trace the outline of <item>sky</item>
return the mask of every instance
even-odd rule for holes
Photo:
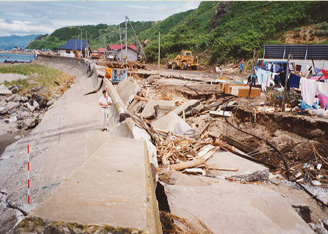
[[[23,36],[33,34],[50,34],[57,29],[68,26],[95,25],[102,23],[110,25],[117,25],[125,20],[125,16],[129,17],[130,21],[160,21],[174,14],[192,9],[196,9],[200,3],[199,1],[0,1],[0,37],[14,35]]]

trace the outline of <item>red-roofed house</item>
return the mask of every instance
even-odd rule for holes
[[[128,45],[127,55],[126,54],[125,45],[122,45],[122,52],[121,49],[121,45],[117,44],[115,45],[108,45],[107,49],[109,52],[109,53],[114,55],[116,60],[121,60],[123,57],[123,59],[127,56],[127,61],[131,61],[133,62],[137,61],[138,57],[138,50],[136,46],[134,45]]]
[[[106,50],[107,52],[107,48],[98,48],[98,52],[101,57],[104,57],[105,55]]]

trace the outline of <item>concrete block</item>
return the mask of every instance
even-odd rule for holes
[[[255,234],[277,234],[275,233],[287,234],[314,233],[306,223],[279,193],[262,186],[256,185],[235,183],[224,180],[213,182],[213,179],[196,176],[191,176],[182,183],[183,177],[188,177],[181,173],[175,185],[164,185],[171,213],[185,219],[189,223],[197,230],[196,233],[209,233],[208,228],[212,233],[231,234],[246,234],[250,233]],[[204,229],[204,224],[208,229]]]
[[[117,92],[115,88],[111,82],[106,79],[105,81],[107,85],[108,91],[109,94],[117,111],[119,115],[119,122],[123,122],[129,116],[126,105],[125,106],[120,96]]]
[[[23,231],[35,226],[34,220],[44,220],[59,223],[61,228],[70,227],[75,224],[81,225],[87,228],[106,228],[112,231],[123,231],[130,233],[161,233],[161,227],[156,198],[149,165],[147,153],[146,144],[144,140],[138,140],[122,138],[112,138],[107,141],[87,160],[83,164],[71,177],[59,185],[56,191],[44,202],[34,209],[30,215],[17,226],[16,231]],[[45,223],[43,230],[49,228]]]
[[[8,102],[6,106],[8,108],[8,112],[9,111],[19,106],[20,106],[20,104],[16,102]]]
[[[194,114],[202,110],[203,109],[203,105],[201,104],[199,100],[188,100],[188,101],[179,106],[173,110],[173,112],[180,116],[183,114],[183,110],[185,112],[185,116],[193,115]]]
[[[157,117],[156,114],[155,106],[159,105],[159,109],[164,110],[170,111],[174,109],[175,107],[175,106],[173,101],[160,100],[156,100],[150,99],[152,100],[149,100],[140,116],[144,117],[142,118],[148,118]]]
[[[0,84],[0,95],[11,95],[12,93],[6,86],[2,84],[1,86]]]
[[[137,93],[139,92],[141,88],[136,84],[126,79],[122,79],[116,88],[117,93],[118,93],[122,100],[124,105],[128,106],[132,101]]]
[[[194,138],[198,138],[199,136],[194,129],[189,126],[185,121],[176,114],[172,112],[168,113],[168,114],[153,122],[152,121],[152,126],[157,130],[159,130],[165,132],[171,132],[180,135]]]
[[[9,111],[8,107],[0,107],[0,115],[8,114],[6,113]]]
[[[147,103],[143,101],[141,101],[134,99],[130,105],[129,105],[128,109],[129,113],[133,114],[136,113],[140,113],[141,111],[142,110],[143,110]]]
[[[230,179],[241,181],[263,181],[268,179],[269,175],[269,169],[261,165],[248,160],[238,156],[230,152],[219,150],[206,162],[206,167],[212,168],[231,169],[233,170],[238,169],[238,171],[209,170],[209,174],[216,176],[221,176],[225,178]]]

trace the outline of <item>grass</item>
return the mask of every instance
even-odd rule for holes
[[[10,82],[4,82],[5,86],[10,86],[15,84],[20,87],[22,93],[24,93],[32,87],[41,85],[50,91],[49,96],[55,94],[61,94],[65,92],[69,88],[71,83],[74,81],[75,77],[67,74],[63,72],[52,68],[48,68],[40,65],[30,64],[21,64],[17,65],[12,65],[0,66],[0,73],[12,73],[24,75],[28,77],[28,79],[23,79]],[[33,84],[30,80],[31,80],[37,83]]]

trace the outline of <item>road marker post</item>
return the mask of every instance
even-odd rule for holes
[[[109,101],[108,96],[108,90],[107,81],[105,82],[106,86],[106,91],[107,101],[106,99],[107,103],[106,112],[107,126],[107,131],[109,131],[109,112],[108,99]]]
[[[28,205],[30,205],[30,173],[29,175],[30,168],[30,164],[29,160],[30,156],[29,153],[30,155],[29,145],[27,145],[27,151],[28,161],[27,159],[28,163],[27,161],[28,171],[28,175],[27,173],[28,179],[27,178],[28,185]]]

